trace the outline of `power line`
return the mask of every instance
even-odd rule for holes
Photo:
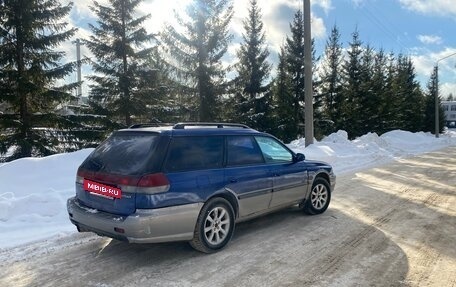
[[[368,15],[365,17],[380,29],[383,31],[386,36],[395,42],[409,53],[410,49],[400,40],[398,33],[396,33],[386,26],[384,23],[390,23],[390,26],[395,28],[396,30],[396,28],[384,15],[382,20],[377,17],[367,6],[368,5],[373,5],[368,1],[363,5],[362,6],[363,9]],[[381,10],[374,7],[375,11],[379,11],[379,15]]]

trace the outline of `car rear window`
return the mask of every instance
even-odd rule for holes
[[[169,172],[175,172],[195,170],[221,168],[223,163],[223,154],[224,138],[220,136],[211,136],[207,137],[175,137],[171,142],[168,155],[165,166],[165,170]]]
[[[117,132],[112,135],[92,152],[82,165],[81,168],[91,171],[127,175],[135,175],[143,173],[145,167],[150,155],[156,147],[159,137],[156,133],[123,132]]]

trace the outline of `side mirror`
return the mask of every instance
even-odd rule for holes
[[[296,153],[293,159],[293,160],[295,163],[298,162],[304,161],[305,159],[305,155],[301,153]]]

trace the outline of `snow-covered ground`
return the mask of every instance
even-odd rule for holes
[[[42,158],[25,158],[0,165],[0,248],[7,248],[52,237],[63,237],[76,231],[75,227],[69,222],[66,210],[66,200],[74,194],[74,184],[76,171],[79,165],[93,149],[86,149],[77,152],[55,155]],[[304,153],[307,159],[323,160],[332,164],[338,175],[382,164],[395,159],[435,150],[450,146],[456,146],[456,131],[448,131],[438,139],[428,133],[413,133],[397,130],[386,133],[381,136],[370,133],[352,141],[348,140],[346,132],[342,131],[332,134],[322,140],[306,148],[304,146],[304,139],[297,140],[289,144],[294,151]]]

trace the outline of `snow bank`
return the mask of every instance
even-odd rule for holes
[[[71,153],[54,155],[42,158],[24,158],[0,165],[0,227],[2,236],[0,236],[0,247],[9,247],[54,236],[62,235],[75,230],[69,223],[66,208],[66,200],[74,194],[74,185],[77,168],[92,150],[91,148]]]
[[[326,137],[319,142],[317,141],[313,144],[305,148],[305,139],[299,139],[291,142],[288,146],[296,152],[304,153],[308,159],[325,161],[332,164],[336,173],[339,174],[355,171],[385,163],[396,158],[415,155],[444,148],[444,147],[456,145],[456,131],[448,131],[438,139],[433,134],[420,132],[414,133],[399,130],[395,130],[379,136],[375,133],[369,133],[354,140],[350,141],[345,131],[339,131]]]
[[[74,195],[74,182],[77,168],[93,149],[86,149],[74,153],[60,154],[42,158],[27,158],[0,165],[0,248],[6,248],[55,236],[63,236],[76,231],[74,226],[69,222],[66,210],[66,199]],[[299,139],[288,144],[294,151],[304,153],[308,159],[312,159],[324,161],[331,163],[338,174],[359,170],[387,162],[397,157],[409,156],[450,146],[456,146],[456,131],[450,131],[438,139],[428,133],[413,133],[402,131],[393,131],[380,136],[372,132],[350,142],[345,131],[339,131],[308,147],[304,148],[304,139]]]

